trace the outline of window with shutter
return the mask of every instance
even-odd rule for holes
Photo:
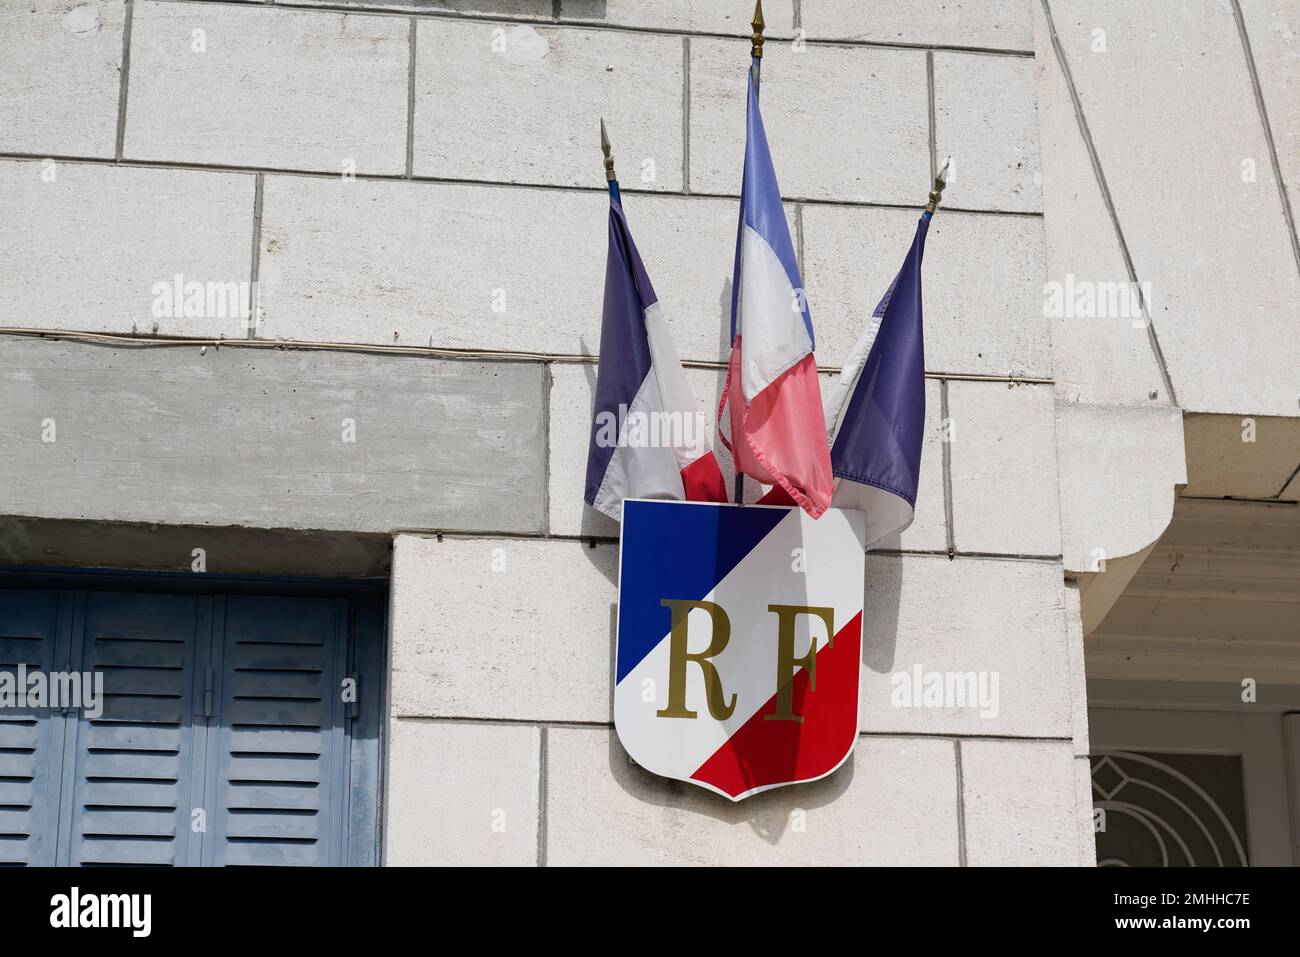
[[[94,589],[18,589],[31,575],[0,572],[0,672],[30,669],[96,672],[103,675],[102,714],[0,709],[0,864],[145,865],[361,865],[377,863],[380,705],[383,668],[383,593],[376,588],[292,583],[280,594],[266,584],[229,583],[161,575],[168,588],[142,592],[136,576],[94,580]],[[356,686],[357,698],[345,700],[345,687]]]
[[[222,865],[264,864],[313,866],[341,863],[348,778],[342,684],[347,657],[347,613],[343,602],[257,596],[235,596],[227,601],[220,672],[220,728],[216,735],[214,815],[211,863]]]
[[[59,863],[78,865],[177,865],[190,864],[190,808],[200,806],[194,785],[196,664],[206,650],[199,628],[210,617],[211,600],[190,595],[91,592],[78,596],[74,644],[80,641],[80,672],[103,674],[102,714],[76,721],[68,837]]]
[[[62,768],[64,715],[17,707],[17,692],[22,669],[50,671],[66,650],[67,634],[60,635],[58,591],[0,590],[0,683],[6,682],[15,699],[0,709],[0,865],[51,866],[54,862],[57,838],[57,806],[51,807],[48,795],[57,794]]]

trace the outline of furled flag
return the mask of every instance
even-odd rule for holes
[[[746,147],[733,285],[730,365],[722,404],[730,407],[730,441],[723,441],[732,452],[737,471],[778,487],[816,519],[831,503],[833,483],[815,360],[813,331],[759,107],[759,59],[756,55],[749,73]]]
[[[620,520],[624,498],[726,502],[726,488],[714,454],[708,445],[707,429],[682,368],[660,305],[630,233],[612,178],[608,246],[600,355],[587,468],[585,502],[615,520]]]
[[[831,459],[836,481],[834,506],[864,510],[867,514],[867,547],[911,525],[916,501],[925,418],[924,354],[921,269],[925,242],[932,212],[923,213],[903,264],[843,366],[841,375],[826,403],[826,426],[832,438]]]
[[[841,376],[825,402],[825,425],[832,439],[831,462],[835,480],[833,507],[863,510],[867,515],[866,544],[868,548],[911,524],[917,494],[925,415],[924,357],[921,268],[925,242],[932,211],[926,210],[918,223],[913,242],[902,266],[843,365]],[[793,504],[777,487],[760,500],[763,504]],[[945,174],[941,172],[931,204],[937,203]]]

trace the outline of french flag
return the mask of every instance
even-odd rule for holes
[[[730,364],[721,407],[730,406],[730,441],[723,439],[733,455],[737,471],[780,489],[815,519],[831,505],[833,481],[815,360],[813,330],[759,107],[759,58],[749,72],[746,146],[733,285]]]
[[[825,402],[825,428],[831,439],[831,463],[835,481],[833,507],[862,510],[868,515],[865,541],[868,548],[911,525],[917,495],[925,418],[924,353],[921,268],[931,212],[923,212],[905,261],[843,364],[841,375]],[[780,488],[775,488],[760,500],[762,504],[793,504]]]
[[[609,239],[599,363],[585,487],[585,503],[617,521],[621,519],[624,498],[726,502],[725,483],[707,437],[707,427],[683,371],[656,294],[633,241],[621,204],[611,195],[609,214]]]

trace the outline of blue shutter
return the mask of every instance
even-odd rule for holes
[[[94,590],[72,591],[0,587],[0,673],[14,673],[21,663],[30,670],[102,673],[104,677],[103,714],[0,711],[0,864],[48,865],[365,865],[378,863],[384,612],[382,597],[363,589],[346,598]],[[359,703],[342,702],[343,679],[360,674]]]
[[[332,600],[254,596],[230,596],[226,599],[220,669],[219,722],[208,770],[214,785],[211,832],[204,864],[322,866],[343,864],[349,764],[341,686],[348,657],[347,602]]]
[[[73,777],[61,863],[77,865],[177,865],[197,863],[197,838],[191,828],[191,812],[202,805],[191,797],[201,792],[201,781],[196,782],[194,721],[196,692],[201,696],[206,657],[211,599],[188,595],[86,592],[78,633],[81,640],[80,670],[104,674],[102,713],[97,719],[83,715],[76,725]]]
[[[58,799],[63,763],[63,739],[67,722],[61,713],[43,710],[0,708],[0,865],[52,866],[55,860],[58,825]],[[17,685],[19,666],[48,673],[66,658],[71,598],[56,591],[0,589],[0,672]],[[64,628],[60,622],[60,607],[64,610]]]

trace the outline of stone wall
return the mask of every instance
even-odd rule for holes
[[[925,265],[928,423],[917,523],[869,559],[862,737],[852,763],[818,784],[768,793],[734,806],[630,766],[613,736],[609,709],[617,529],[579,505],[607,243],[597,118],[607,120],[633,229],[706,412],[719,395],[742,147],[749,3],[714,0],[464,0],[460,2],[28,0],[1,9],[0,217],[9,261],[0,278],[0,327],[65,333],[60,342],[0,335],[0,516],[394,534],[386,841],[388,863],[1092,863],[1079,599],[1065,575],[1053,330],[1041,307],[1049,254],[1039,142],[1044,36],[1038,2],[769,0],[763,97],[768,130],[806,283],[823,371],[832,372],[901,262],[937,162],[951,152],[957,165],[929,238]],[[998,715],[890,707],[890,675],[915,668],[1000,674]],[[180,281],[257,288],[257,321],[218,310],[159,307],[158,287]]]

